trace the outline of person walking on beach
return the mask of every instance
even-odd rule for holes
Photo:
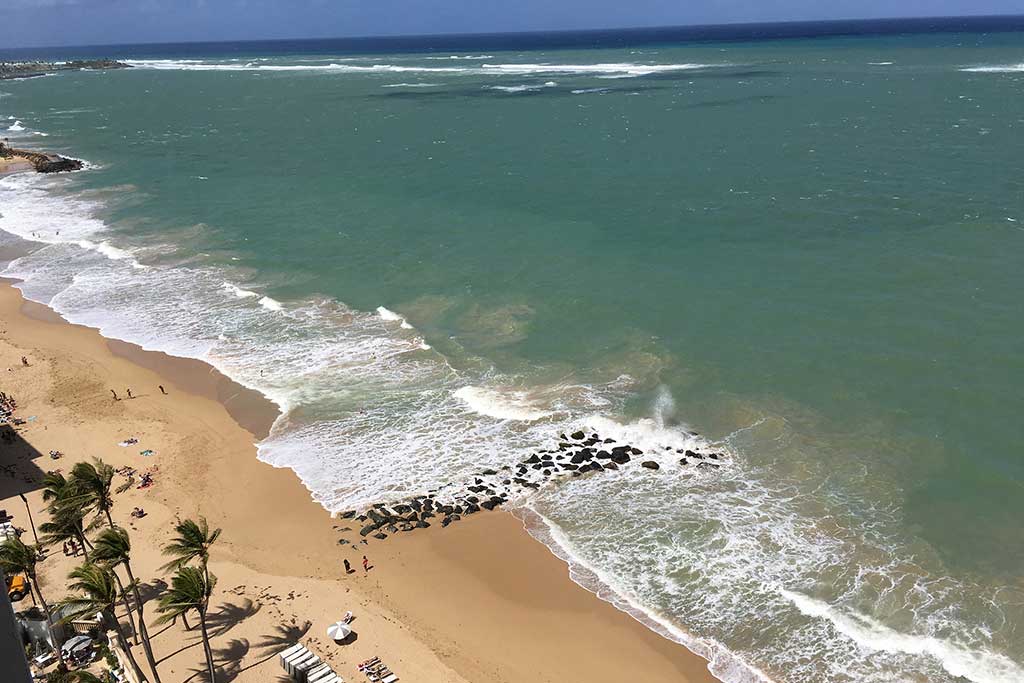
[[[111,392],[113,396],[113,400],[118,401],[119,399],[115,391],[116,390],[110,389]]]
[[[128,398],[130,399],[134,398],[130,389],[131,388],[127,388],[126,391]]]
[[[369,566],[368,560],[367,556],[364,555],[362,559],[362,564],[364,569],[364,573],[368,572]]]
[[[349,560],[344,558],[343,562],[345,570],[345,573],[348,574],[352,573],[352,571]]]
[[[158,385],[159,391],[160,389],[161,394],[166,395],[167,395],[167,393],[164,388],[163,385]]]
[[[21,359],[23,366],[29,366],[29,362],[26,356],[22,356]]]

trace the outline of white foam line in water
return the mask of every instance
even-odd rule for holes
[[[1019,64],[1001,65],[987,65],[967,67],[960,68],[960,71],[965,72],[988,73],[1019,73],[1024,72],[1024,63]]]
[[[945,640],[931,636],[923,636],[901,633],[881,623],[872,617],[851,611],[842,611],[824,602],[803,594],[780,588],[780,593],[795,605],[800,612],[806,616],[827,620],[839,632],[855,641],[861,647],[872,650],[933,657],[938,660],[946,671],[953,676],[966,678],[975,683],[1019,683],[1024,680],[1024,670],[1011,660],[1003,655],[990,652],[969,650]]]
[[[13,132],[20,132],[25,130],[25,129],[20,120],[15,120],[15,123],[10,126],[7,130]]]
[[[484,64],[460,67],[408,66],[389,64],[360,65],[339,63],[321,64],[271,64],[252,62],[246,64],[192,60],[127,60],[129,64],[138,68],[195,71],[296,71],[354,73],[441,73],[464,74],[496,73],[512,75],[551,74],[590,74],[608,76],[633,77],[660,73],[726,67],[733,64],[680,63],[672,64],[610,63],[582,64],[528,63]]]
[[[487,86],[487,89],[500,91],[510,93],[517,93],[537,91],[557,86],[556,81],[548,81],[542,84],[525,84],[513,86]]]

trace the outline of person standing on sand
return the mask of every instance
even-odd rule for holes
[[[128,398],[130,399],[134,398],[130,389],[131,388],[127,388],[126,390]]]
[[[351,567],[348,559],[344,559],[343,562],[345,570],[345,573],[348,574],[352,573]]]
[[[167,393],[164,388],[163,385],[158,385],[159,391],[160,389],[161,394],[166,395],[167,395]]]
[[[21,359],[23,366],[29,366],[29,362],[26,356],[22,356]]]
[[[119,400],[115,390],[111,389],[110,390],[113,396],[113,400],[117,401]]]
[[[363,569],[364,567],[364,572],[368,572],[369,567],[368,562],[368,557],[364,555],[362,559]]]

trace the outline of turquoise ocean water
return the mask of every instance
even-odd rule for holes
[[[418,493],[551,445],[559,432],[582,425],[654,449],[709,443],[731,455],[714,474],[682,468],[666,450],[659,473],[632,470],[552,484],[517,502],[535,514],[531,530],[570,562],[575,579],[710,659],[716,674],[728,681],[1024,681],[1024,461],[1021,411],[1024,260],[1024,33],[859,37],[578,49],[358,55],[259,50],[128,53],[135,69],[0,82],[0,127],[15,141],[87,159],[90,169],[64,177],[14,176],[0,180],[0,245],[25,252],[2,273],[22,278],[24,294],[109,335],[175,354],[201,358],[281,404],[284,415],[260,449],[261,459],[294,469],[324,507],[339,510]]]

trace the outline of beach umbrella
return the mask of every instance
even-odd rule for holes
[[[86,648],[91,647],[93,641],[89,636],[83,635],[78,635],[65,642],[62,647],[62,653],[66,655],[66,654]]]
[[[339,641],[348,637],[352,633],[352,629],[345,623],[340,621],[333,624],[327,628],[327,635],[334,640]]]

